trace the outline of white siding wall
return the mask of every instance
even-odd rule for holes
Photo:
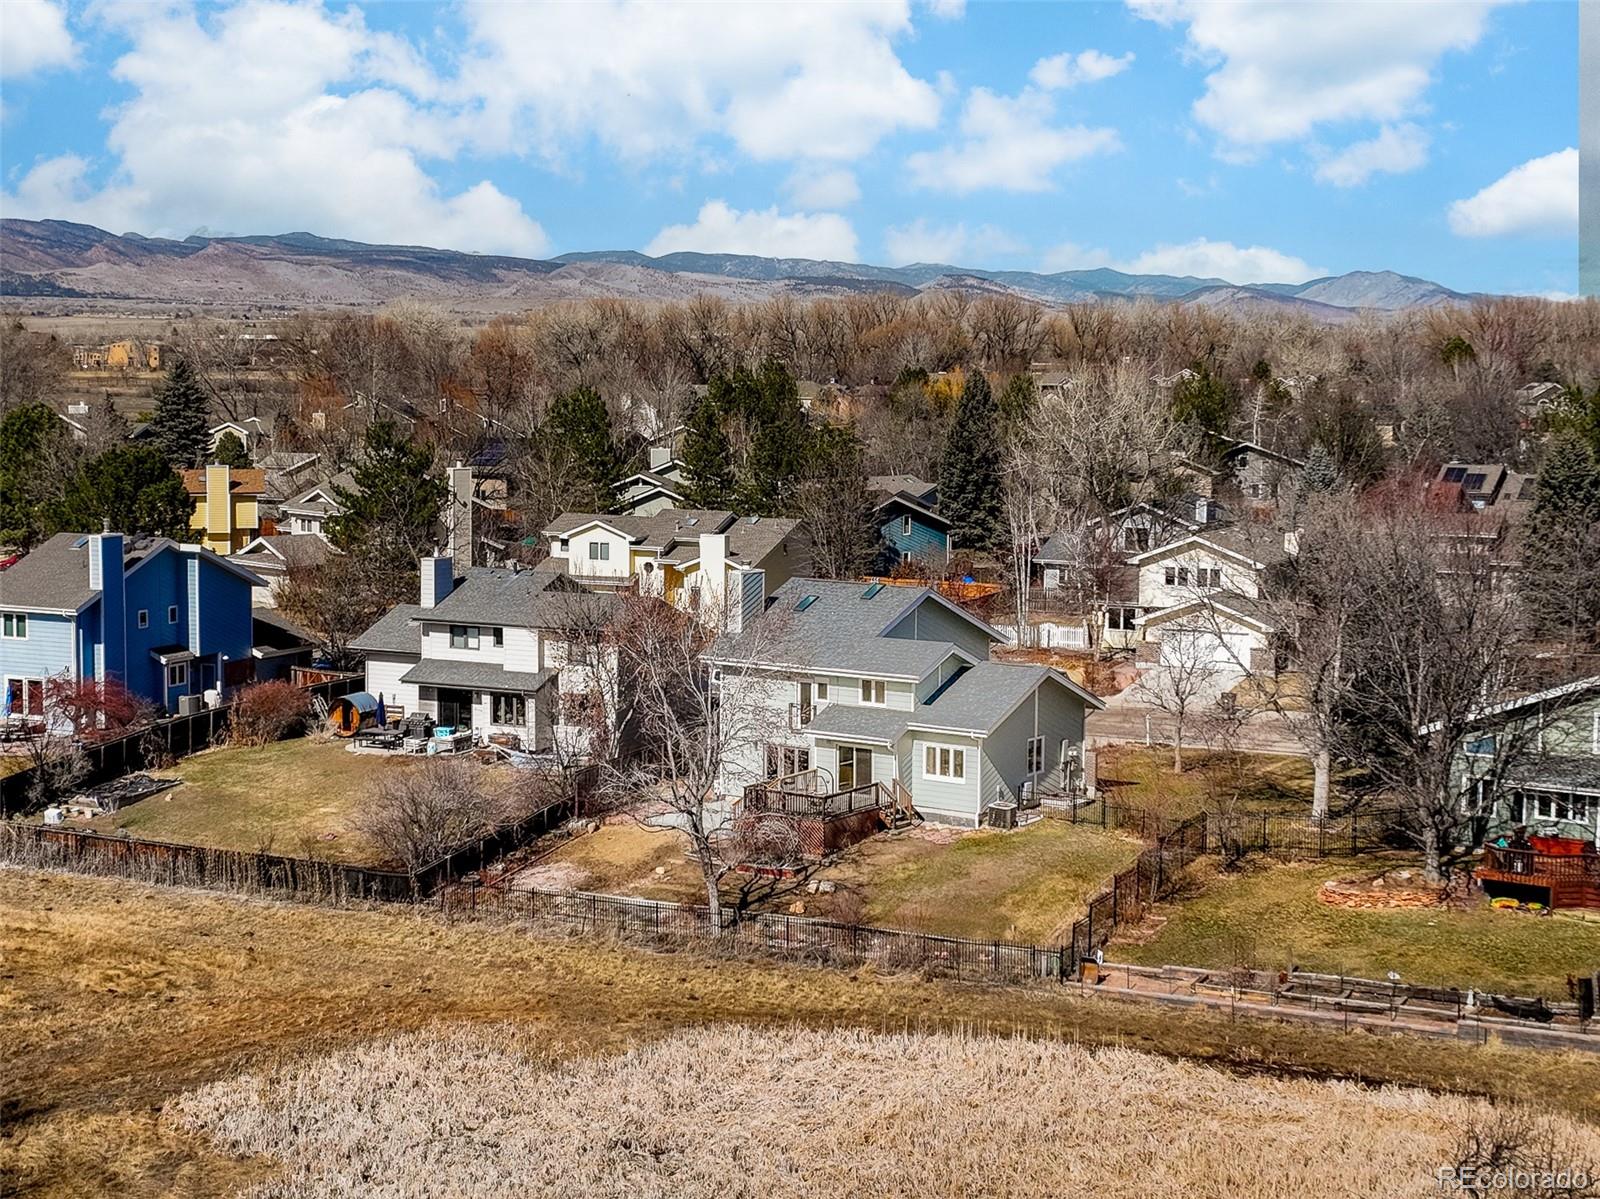
[[[570,538],[568,554],[570,573],[585,577],[627,579],[631,570],[629,542],[621,535],[597,527]],[[590,557],[590,545],[605,545],[609,557],[603,560]]]
[[[431,660],[459,660],[504,665],[506,660],[505,647],[493,645],[493,625],[468,626],[479,628],[478,649],[452,648],[450,641],[450,624],[428,622],[422,625],[422,657]],[[512,630],[506,629],[508,637]]]
[[[381,696],[387,705],[397,705],[409,713],[417,711],[419,706],[419,697],[417,685],[400,683],[400,677],[416,664],[416,660],[408,655],[368,654],[365,666],[365,689],[372,694]]]
[[[508,626],[504,628],[504,645],[501,659],[506,669],[533,673],[541,669],[541,637],[538,630]]]
[[[1259,594],[1259,581],[1257,573],[1235,561],[1201,547],[1142,565],[1139,572],[1139,606],[1151,608],[1165,608],[1219,588],[1213,585],[1199,586],[1196,571],[1200,568],[1220,568],[1222,572],[1221,588],[1254,597]],[[1188,584],[1168,586],[1165,581],[1167,568],[1187,568]]]

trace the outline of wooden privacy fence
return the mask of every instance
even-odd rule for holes
[[[586,794],[580,773],[568,795],[412,871],[346,864],[319,859],[147,840],[69,827],[0,822],[0,860],[22,866],[57,869],[142,882],[281,896],[315,902],[341,903],[352,900],[413,901],[429,896],[460,875],[482,869],[501,856],[572,817]]]
[[[184,757],[210,746],[228,726],[234,706],[231,702],[191,714],[165,718],[119,736],[79,743],[89,763],[89,773],[76,783],[86,787],[150,766],[153,757]],[[26,807],[38,768],[31,767],[0,778],[0,819]],[[307,684],[304,689],[313,696],[329,701],[362,689],[364,682],[361,674],[347,674]]]
[[[464,884],[441,892],[441,909],[454,916],[519,922],[585,936],[601,936],[637,944],[672,948],[712,940],[726,950],[842,967],[872,965],[888,970],[917,970],[952,978],[998,982],[1021,982],[1063,978],[1064,947],[977,940],[774,913],[725,910],[719,931],[708,907],[600,894]]]
[[[1081,964],[1108,942],[1119,925],[1139,919],[1150,905],[1175,891],[1184,868],[1207,850],[1206,817],[1202,814],[1180,823],[1157,838],[1155,844],[1141,852],[1132,865],[1114,875],[1106,887],[1090,899],[1085,916],[1074,923],[1067,951],[1066,972],[1076,974]]]

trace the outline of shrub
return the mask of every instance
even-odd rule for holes
[[[230,740],[234,745],[262,746],[281,739],[302,726],[310,710],[310,700],[307,692],[282,680],[255,684],[242,689],[236,703],[230,725]]]

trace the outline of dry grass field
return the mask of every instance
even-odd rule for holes
[[[680,1031],[733,1023],[760,1028],[859,1028],[881,1032],[966,1030],[1150,1050],[1247,1073],[1268,1072],[1436,1087],[1555,1105],[1586,1119],[1600,1119],[1600,1065],[1595,1059],[1262,1024],[1082,997],[1071,988],[1004,989],[643,951],[531,937],[513,928],[447,923],[431,910],[337,910],[0,867],[0,1162],[0,1179],[25,1196],[214,1196],[269,1177],[269,1165],[224,1154],[203,1135],[160,1118],[161,1106],[185,1092],[306,1053],[332,1051],[433,1025],[509,1025],[538,1034],[539,1055],[565,1060],[626,1051]],[[462,1093],[500,1086],[498,1075],[451,1075]],[[809,1085],[801,1093],[810,1105],[823,1102],[823,1086]]]
[[[1212,773],[1219,769],[1212,754],[1199,750],[1185,750],[1185,772],[1173,774],[1171,750],[1121,745],[1100,748],[1098,768],[1100,786],[1111,803],[1150,810],[1172,818],[1187,818],[1205,809],[1213,786]],[[1251,775],[1239,802],[1242,810],[1310,813],[1313,773],[1311,760],[1302,756],[1254,754],[1247,757]]]
[[[1091,1194],[1107,1199],[1157,1195],[1225,1195],[1233,1199],[1302,1195],[1371,1199],[1428,1194],[1439,1167],[1463,1161],[1466,1131],[1495,1121],[1484,1101],[1336,1082],[1245,1077],[1140,1052],[982,1037],[827,1030],[759,1030],[732,1026],[679,1032],[623,1052],[574,1057],[542,1051],[544,1037],[496,1027],[415,1033],[222,1081],[167,1103],[167,1122],[208,1136],[229,1155],[285,1162],[285,1173],[250,1191],[252,1199],[305,1199],[333,1195],[470,1195],[477,1199],[535,1195],[579,1199],[792,1199],[821,1194],[911,1197]],[[1600,1132],[1573,1120],[1544,1117],[1522,1152],[1529,1167],[1548,1160],[1600,1175]]]

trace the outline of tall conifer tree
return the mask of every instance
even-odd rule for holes
[[[952,522],[952,536],[956,549],[992,552],[1003,546],[1005,525],[1002,447],[997,405],[984,373],[975,369],[967,375],[941,463],[939,482],[939,502],[942,513]]]

